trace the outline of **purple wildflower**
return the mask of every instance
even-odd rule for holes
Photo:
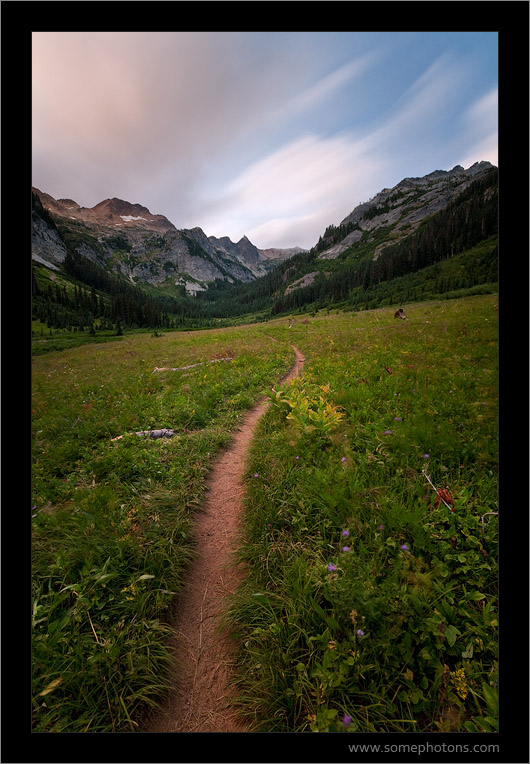
[[[402,421],[402,418],[400,417],[394,417],[394,421]]]
[[[258,473],[254,473],[254,477],[258,477]]]
[[[349,726],[350,722],[351,724],[352,719],[349,715],[345,714],[343,715],[342,721],[345,726]]]
[[[404,551],[409,551],[409,548],[407,544],[402,544],[400,548]]]
[[[348,552],[350,551],[350,547],[346,546],[345,546],[343,547],[342,548],[342,552]]]
[[[334,564],[330,562],[327,567],[329,571],[335,571],[337,570],[337,566]]]
[[[356,633],[357,633],[357,637],[358,635],[359,637],[364,636],[364,632],[360,629],[358,629]]]
[[[424,453],[426,454],[423,454],[423,458],[427,459],[431,457],[430,456],[428,453]]]
[[[342,462],[346,461],[346,457],[342,457],[341,459],[341,463]]]
[[[341,534],[343,536],[347,536],[345,537],[349,536],[349,530],[343,530]]]
[[[392,432],[391,430],[385,430],[384,433],[385,435],[389,435],[393,433]]]

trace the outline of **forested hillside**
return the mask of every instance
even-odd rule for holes
[[[403,279],[410,274],[420,275],[426,289],[439,295],[452,291],[497,281],[498,185],[497,171],[494,167],[484,178],[476,181],[453,202],[444,209],[424,221],[417,231],[396,244],[386,246],[377,258],[363,256],[362,241],[346,250],[341,256],[342,261],[326,265],[326,270],[334,269],[326,275],[321,272],[311,285],[290,292],[275,300],[272,309],[274,314],[292,311],[314,302],[320,307],[345,301],[354,307],[377,307],[393,300],[402,302],[412,298],[412,286],[418,279]],[[475,258],[462,258],[460,265],[464,267],[442,269],[441,264],[477,246],[482,242],[486,243]],[[332,245],[345,236],[344,230],[328,229],[326,239],[313,250],[313,262],[321,250]],[[380,289],[385,283],[390,289]],[[403,280],[398,283],[393,282],[399,278]]]
[[[33,219],[47,225],[47,232],[56,233],[64,247],[63,260],[47,267],[34,260],[32,285],[33,318],[52,328],[94,332],[98,330],[121,331],[122,327],[170,329],[213,326],[215,320],[233,321],[238,317],[263,320],[272,316],[334,307],[349,310],[357,310],[410,301],[454,296],[458,294],[497,291],[498,171],[493,167],[479,173],[440,210],[425,216],[423,199],[430,187],[399,190],[375,204],[359,206],[362,212],[361,226],[353,213],[339,226],[330,225],[311,250],[294,255],[266,275],[246,283],[234,284],[218,278],[194,296],[186,294],[185,286],[166,289],[146,284],[133,283],[124,276],[114,273],[78,251],[68,237],[63,236],[37,195],[33,194]],[[404,212],[398,220],[398,211],[419,209],[420,223],[409,224]],[[412,198],[414,204],[402,207],[402,199]],[[446,189],[452,180],[444,180]]]

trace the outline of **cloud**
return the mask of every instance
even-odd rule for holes
[[[37,164],[42,161],[55,168],[55,178],[70,182],[90,168],[89,174],[100,178],[99,186],[105,196],[112,195],[112,188],[123,189],[159,176],[164,180],[170,165],[174,187],[180,188],[205,173],[212,161],[231,147],[268,108],[267,98],[255,99],[254,93],[267,75],[259,72],[258,62],[247,61],[243,71],[239,49],[230,35],[197,33],[34,33],[33,38],[33,153]]]
[[[460,162],[465,168],[478,161],[486,160],[497,166],[498,162],[498,89],[494,88],[470,105],[464,114],[462,121],[467,141],[472,146]]]
[[[358,204],[407,176],[490,158],[496,146],[496,90],[480,98],[475,91],[478,73],[470,53],[451,51],[438,55],[423,38],[392,37],[395,48],[364,34],[189,33],[112,32],[40,33],[33,33],[33,184],[57,197],[70,197],[87,207],[113,195],[146,206],[153,212],[166,215],[178,228],[201,226],[208,235],[228,236],[236,240],[245,234],[260,246],[313,246],[330,222],[337,224]],[[416,56],[403,56],[405,41]],[[426,46],[413,48],[417,38]]]
[[[466,79],[466,72],[464,67],[450,55],[444,54],[435,60],[391,106],[383,121],[367,134],[367,149],[382,152],[388,157],[397,151],[406,156],[411,166],[416,165],[424,157],[424,164],[432,162],[438,145],[443,147],[452,131],[447,127],[458,115],[459,91]]]
[[[302,112],[319,107],[323,107],[326,101],[335,96],[355,79],[360,77],[379,58],[374,51],[354,59],[340,66],[298,94],[280,107],[273,115],[273,119],[291,119],[298,116]]]
[[[292,141],[247,168],[228,185],[222,198],[211,205],[207,212],[212,236],[229,231],[237,238],[245,234],[259,246],[312,246],[329,223],[345,217],[351,209],[352,201],[368,189],[370,179],[381,171],[375,158],[363,156],[362,145],[347,133],[327,138],[309,134]]]
[[[458,107],[460,91],[467,86],[462,62],[452,56],[444,55],[434,61],[388,109],[377,124],[366,126],[363,132],[346,131],[330,136],[307,134],[289,142],[248,167],[229,183],[207,207],[205,216],[215,236],[230,230],[237,239],[244,234],[260,246],[313,246],[330,223],[338,224],[358,204],[366,200],[385,186],[392,185],[408,175],[425,174],[436,169],[450,169],[458,160],[447,163],[447,119],[456,121],[461,118]],[[475,144],[476,150],[482,150],[477,141],[476,124],[487,114],[490,118],[494,100],[492,94],[470,108],[466,117],[469,128],[466,145]],[[312,96],[301,96],[297,104],[313,102],[327,93],[326,78],[309,91]],[[484,140],[495,142],[494,121],[487,119],[493,130]],[[332,82],[338,86],[347,79],[346,70]],[[352,62],[346,69],[351,76],[355,69]]]

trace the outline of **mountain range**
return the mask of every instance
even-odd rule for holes
[[[227,237],[218,238],[206,235],[200,227],[179,230],[165,216],[151,213],[146,207],[115,198],[105,200],[90,208],[82,207],[72,199],[56,199],[34,187],[33,192],[41,203],[33,208],[32,255],[36,261],[57,266],[63,262],[69,247],[79,254],[112,271],[123,274],[134,284],[166,285],[172,283],[185,286],[187,292],[194,294],[207,288],[209,283],[219,279],[232,283],[249,282],[264,275],[283,261],[303,251],[300,247],[285,249],[258,249],[245,235],[236,244]],[[423,220],[444,208],[476,179],[492,168],[490,162],[478,162],[466,170],[459,165],[448,171],[437,170],[423,177],[407,177],[392,188],[385,188],[367,202],[357,206],[339,223],[338,232],[353,229],[337,240],[337,229],[331,225],[317,245],[319,260],[333,260],[361,241],[375,241],[381,228],[390,229],[385,239],[374,244],[372,258],[377,259],[385,248],[414,232]],[[291,290],[308,284],[318,271],[314,271],[313,276],[306,274],[290,286]],[[322,242],[331,244],[322,250]],[[44,217],[41,208],[50,213]]]
[[[407,177],[354,208],[338,225],[330,224],[311,249],[258,249],[245,235],[236,244],[227,237],[207,236],[201,228],[179,230],[165,216],[151,213],[145,206],[114,198],[107,199],[89,209],[70,199],[57,199],[38,189],[32,189],[33,316],[51,326],[84,328],[98,326],[178,327],[207,326],[218,320],[246,316],[261,320],[269,316],[336,306],[351,310],[425,299],[469,289],[496,290],[498,260],[497,245],[498,213],[498,170],[488,162],[478,162],[466,169],[458,165],[448,171],[437,170],[421,177]]]
[[[90,208],[82,207],[72,199],[56,199],[34,187],[33,192],[40,202],[33,203],[32,255],[35,260],[57,266],[63,262],[69,247],[79,254],[102,266],[127,277],[132,284],[143,283],[154,285],[183,284],[189,294],[204,290],[210,282],[220,279],[230,283],[247,282],[264,275],[279,263],[302,250],[298,248],[259,250],[245,235],[236,244],[228,237],[216,238],[205,234],[201,228],[179,230],[163,215],[151,213],[146,207],[115,198],[107,199]],[[44,218],[40,206],[49,214]]]

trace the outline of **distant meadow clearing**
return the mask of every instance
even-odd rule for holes
[[[238,657],[234,678],[242,717],[254,731],[396,732],[400,731],[485,732],[497,730],[498,329],[495,294],[404,305],[406,320],[394,319],[392,309],[293,316],[259,324],[195,332],[127,335],[114,342],[87,345],[34,356],[32,387],[33,439],[32,501],[33,605],[33,722],[35,731],[107,732],[140,730],[142,715],[168,694],[170,667],[184,657],[171,654],[169,613],[193,553],[189,531],[204,496],[205,480],[213,462],[245,412],[266,394],[270,404],[258,427],[246,465],[247,489],[237,556],[246,563],[246,577],[225,615],[237,638]],[[277,385],[294,361],[294,344],[306,358],[303,375],[288,385]],[[136,432],[170,428],[174,437],[154,439]]]

